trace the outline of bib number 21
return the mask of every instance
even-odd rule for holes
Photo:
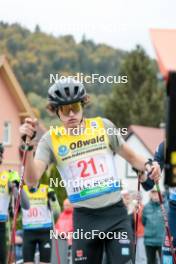
[[[90,159],[83,160],[79,160],[76,164],[77,168],[80,169],[80,177],[84,178],[87,177],[95,175],[97,175],[105,173],[106,170],[105,165],[101,160],[96,159],[96,160],[93,158],[88,158]]]

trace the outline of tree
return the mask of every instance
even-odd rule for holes
[[[40,26],[37,24],[35,27],[35,33],[40,33],[41,31]]]
[[[105,108],[106,116],[114,122],[117,126],[122,127],[127,127],[131,124],[136,124],[150,126],[158,126],[163,120],[164,116],[163,112],[164,104],[164,93],[162,88],[157,79],[157,73],[156,68],[154,63],[145,52],[141,46],[137,46],[135,50],[127,54],[121,67],[120,74],[123,75],[127,75],[128,79],[128,84],[122,84],[122,83],[114,85],[111,95],[107,99]]]

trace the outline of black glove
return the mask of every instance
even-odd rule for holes
[[[17,188],[19,188],[19,183],[16,179],[15,181],[12,181],[12,184]]]
[[[48,199],[49,199],[54,202],[56,201],[56,197],[54,192],[48,192]]]
[[[10,182],[8,183],[9,193],[11,193],[13,189],[13,187],[16,187],[18,190],[19,186],[19,182],[15,180],[15,181]]]
[[[31,140],[32,140],[36,137],[36,133],[38,132],[35,131],[30,139]],[[26,142],[26,137],[28,136],[24,135],[20,138],[25,142]]]

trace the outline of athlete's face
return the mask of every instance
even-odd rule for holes
[[[58,112],[60,119],[62,122],[64,126],[64,127],[69,128],[73,128],[77,127],[80,123],[82,119],[83,111],[83,110],[82,106],[80,102],[72,104],[66,105],[64,105],[59,107]]]

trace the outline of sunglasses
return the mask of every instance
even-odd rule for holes
[[[67,105],[60,106],[59,108],[63,115],[68,116],[71,110],[74,114],[75,114],[79,112],[80,112],[81,108],[82,110],[82,106],[81,102],[76,102],[78,103],[75,103]]]

